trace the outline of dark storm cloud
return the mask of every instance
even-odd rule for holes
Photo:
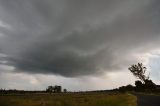
[[[85,75],[100,74],[106,71],[120,70],[120,69],[136,60],[130,56],[135,53],[137,48],[147,48],[150,44],[155,45],[159,42],[159,28],[160,24],[159,20],[160,16],[159,0],[88,0],[84,1],[66,0],[29,0],[26,1],[22,0],[4,0],[0,2],[0,21],[7,25],[10,25],[10,29],[3,26],[0,30],[3,35],[0,39],[0,52],[7,55],[7,57],[3,57],[3,60],[6,60],[8,65],[14,66],[16,71],[32,73],[57,74],[70,77]]]

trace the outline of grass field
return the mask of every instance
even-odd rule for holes
[[[0,96],[0,106],[135,106],[137,105],[136,102],[137,101],[135,96],[129,94],[111,93],[65,93],[62,93],[58,94],[35,94],[17,95],[8,95]]]

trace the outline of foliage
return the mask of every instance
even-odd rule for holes
[[[62,88],[61,86],[54,85],[56,86],[48,86],[48,89],[47,87],[46,92],[48,92],[53,93],[51,92],[60,93]]]
[[[139,63],[136,65],[137,64],[131,65],[132,66],[128,68],[133,74],[136,78],[138,78],[144,83],[146,82],[144,81],[149,79],[149,76],[146,76],[145,73],[147,68],[145,66],[144,67],[142,63]]]
[[[134,91],[135,87],[134,89],[134,86],[133,86],[129,84],[130,85],[119,87],[119,91],[122,92],[130,91]]]
[[[136,81],[135,82],[136,87],[141,87],[143,85],[141,81],[138,80]]]
[[[142,65],[144,64],[141,63],[136,64],[138,65],[130,65],[132,66],[128,68],[133,74],[134,76],[140,79],[140,80],[135,81],[136,88],[134,89],[137,91],[147,91],[145,90],[149,91],[152,91],[156,89],[156,84],[151,81],[153,80],[149,80],[149,74],[147,77],[145,74],[147,68]]]
[[[62,91],[66,93],[67,91],[67,89],[65,89]]]
[[[151,89],[155,89],[156,88],[156,84],[151,81],[153,80],[145,80],[145,86],[144,84],[145,88]]]
[[[135,91],[142,91],[140,92],[144,91],[144,85],[141,81],[137,80],[136,82],[135,80],[135,84],[136,86]]]

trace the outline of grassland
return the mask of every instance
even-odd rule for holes
[[[130,94],[111,93],[110,93],[62,93],[58,94],[34,94],[16,95],[6,95],[0,96],[0,106],[136,106],[136,97]]]

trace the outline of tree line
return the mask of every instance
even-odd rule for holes
[[[45,89],[47,90],[43,90],[39,91],[41,90],[37,91],[39,90],[29,91],[23,90],[11,89],[5,90],[7,89],[2,89],[1,87],[0,92],[1,95],[6,94],[24,94],[35,93],[39,94],[37,93],[56,93],[67,92],[67,89],[63,89],[63,90],[62,92],[62,87],[57,85],[53,86],[49,86]]]

